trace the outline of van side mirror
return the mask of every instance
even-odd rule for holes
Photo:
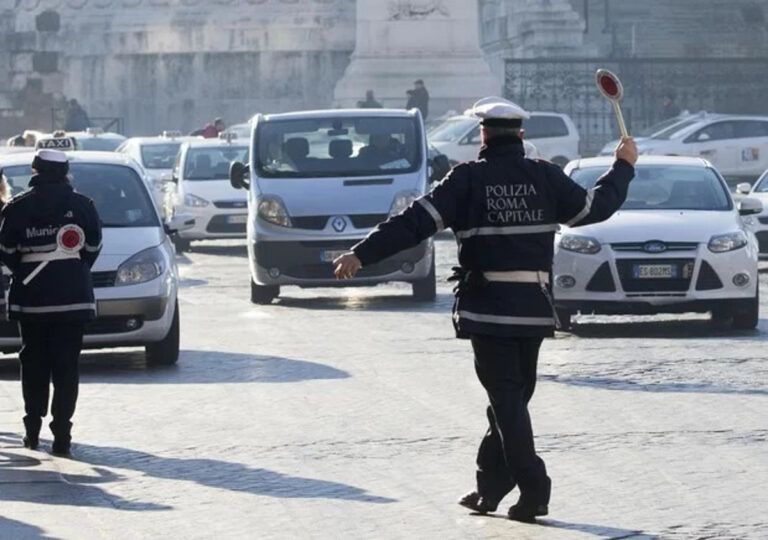
[[[739,207],[739,214],[742,216],[747,216],[760,214],[763,210],[763,206],[761,201],[757,199],[751,198],[745,198],[740,202]]]
[[[739,194],[745,195],[749,195],[751,191],[751,184],[747,182],[743,182],[745,183],[739,183],[736,188],[736,192]]]
[[[250,185],[249,176],[250,170],[249,166],[238,161],[234,161],[230,166],[229,177],[231,185],[235,189],[249,189]]]
[[[431,161],[431,166],[430,183],[440,182],[451,170],[451,165],[448,157],[442,154],[437,154]]]

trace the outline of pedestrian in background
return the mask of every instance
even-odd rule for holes
[[[478,513],[492,512],[516,485],[520,491],[519,501],[508,512],[509,519],[534,523],[537,516],[547,515],[552,485],[543,460],[536,454],[528,404],[534,392],[539,351],[544,338],[554,336],[555,319],[550,280],[554,251],[554,236],[560,225],[580,226],[607,220],[625,201],[638,153],[633,139],[624,139],[616,150],[616,162],[589,192],[565,175],[557,165],[525,158],[522,136],[523,121],[530,115],[516,104],[500,98],[488,98],[475,104],[474,113],[481,121],[482,147],[478,161],[459,164],[428,194],[415,201],[408,209],[377,227],[367,238],[334,262],[338,279],[351,278],[360,270],[417,245],[446,228],[453,229],[459,245],[459,267],[455,269],[456,301],[453,314],[457,337],[472,340],[477,378],[486,390],[490,404],[486,412],[490,426],[480,446],[477,459],[476,490],[461,499],[460,504]]]
[[[366,90],[366,99],[358,102],[357,106],[361,109],[379,109],[383,108],[381,103],[375,99],[374,92],[373,90]]]
[[[406,106],[407,111],[414,108],[420,109],[423,119],[426,121],[429,115],[429,107],[430,95],[426,88],[423,80],[419,79],[414,82],[414,88],[407,91],[408,99]]]
[[[82,346],[85,323],[95,318],[96,306],[90,270],[101,250],[101,227],[99,217],[91,200],[82,195],[75,193],[68,179],[69,166],[66,154],[52,150],[38,150],[32,163],[34,175],[29,182],[30,189],[7,203],[0,213],[0,260],[13,272],[7,305],[8,319],[19,322],[22,344],[20,353],[22,388],[25,407],[25,426],[24,447],[38,449],[42,420],[47,414],[51,380],[54,388],[51,410],[53,418],[50,427],[54,437],[52,452],[57,455],[69,455],[71,444],[71,419],[75,411],[79,384],[78,364]]]
[[[681,108],[677,105],[675,92],[671,91],[667,91],[663,96],[661,111],[661,119],[664,120],[678,117],[681,113]]]
[[[218,138],[219,136],[226,128],[225,122],[222,118],[218,117],[211,123],[206,124],[203,128],[194,131],[189,134],[195,136],[201,136],[204,138],[209,139]]]
[[[68,103],[64,126],[64,131],[75,132],[83,131],[92,126],[89,116],[76,99],[71,99]]]

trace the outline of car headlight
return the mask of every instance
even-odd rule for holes
[[[288,228],[292,227],[292,223],[287,210],[283,202],[279,198],[272,196],[261,196],[258,202],[258,216],[269,223]]]
[[[559,246],[563,249],[574,252],[584,254],[595,254],[601,251],[601,243],[596,239],[591,237],[574,235],[563,235],[560,241]]]
[[[390,217],[400,214],[414,203],[422,195],[416,191],[404,191],[396,194],[390,212]]]
[[[150,281],[162,275],[166,267],[164,256],[159,248],[155,247],[140,252],[121,264],[117,271],[117,275],[115,283],[116,286],[136,285]]]
[[[714,236],[711,239],[708,245],[709,250],[715,253],[722,253],[737,250],[747,245],[748,241],[747,235],[742,231],[735,231],[735,232]]]
[[[184,198],[184,205],[188,207],[193,207],[197,208],[206,207],[210,204],[207,200],[192,194],[186,194]]]

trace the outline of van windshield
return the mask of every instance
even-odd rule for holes
[[[270,178],[335,177],[368,176],[384,174],[403,174],[417,171],[422,163],[422,134],[416,119],[409,117],[357,117],[353,118],[333,118],[268,121],[259,125],[256,139],[259,176]]]

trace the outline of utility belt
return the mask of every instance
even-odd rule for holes
[[[21,263],[39,263],[37,267],[23,280],[23,285],[28,285],[50,262],[64,260],[79,260],[81,257],[79,252],[66,252],[62,250],[56,250],[49,252],[31,253],[23,254],[21,257]]]

